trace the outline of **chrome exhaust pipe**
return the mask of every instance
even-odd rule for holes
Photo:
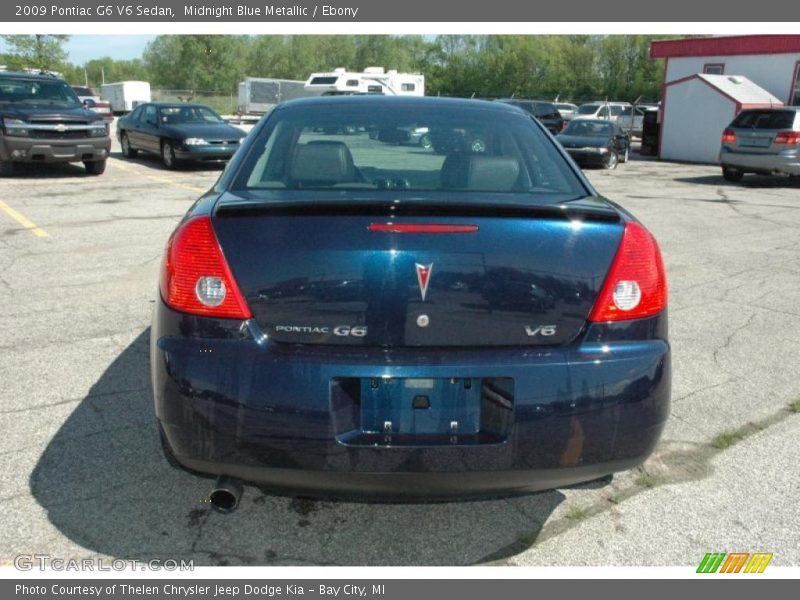
[[[218,511],[223,513],[227,513],[231,512],[237,508],[242,494],[242,484],[240,480],[223,475],[218,478],[209,496],[209,500],[213,508]]]

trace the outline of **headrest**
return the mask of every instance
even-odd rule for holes
[[[512,157],[490,156],[470,153],[458,152],[447,156],[442,167],[441,175],[443,188],[450,189],[463,189],[473,191],[486,191],[509,192],[514,190],[520,174],[520,166],[518,160]]]
[[[354,181],[355,170],[352,156],[348,148],[344,143],[336,141],[317,141],[305,144],[298,144],[295,148],[290,169],[290,180],[297,185],[304,186],[327,185]]]

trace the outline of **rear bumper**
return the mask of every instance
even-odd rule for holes
[[[440,496],[535,491],[592,479],[642,463],[655,447],[669,412],[670,384],[670,350],[664,339],[594,342],[558,349],[508,348],[472,350],[430,349],[394,351],[379,348],[305,347],[254,341],[244,328],[174,313],[159,301],[152,332],[151,362],[156,414],[177,460],[185,466],[207,474],[232,476],[284,490],[310,494],[348,494],[387,496]],[[399,444],[390,439],[374,444],[347,443],[346,429],[353,426],[353,413],[334,399],[332,380],[343,377],[362,378],[486,378],[514,378],[513,414],[505,439],[490,443],[475,442],[469,435],[439,443],[409,434]],[[645,329],[667,328],[665,314],[641,326]],[[226,339],[210,338],[227,326]]]
[[[12,137],[5,136],[0,139],[0,159],[7,161],[22,162],[72,162],[104,160],[108,157],[111,145],[110,137],[66,140]]]
[[[722,150],[719,156],[720,166],[734,168],[746,172],[762,173],[766,174],[779,173],[790,175],[800,175],[800,154],[763,154],[736,152]]]

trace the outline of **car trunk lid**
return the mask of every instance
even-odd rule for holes
[[[572,341],[583,328],[619,245],[623,228],[618,213],[600,201],[543,206],[504,205],[449,202],[441,204],[368,202],[328,203],[254,203],[222,201],[214,215],[214,227],[224,253],[256,322],[271,340],[285,343],[386,346],[479,346],[558,345]]]

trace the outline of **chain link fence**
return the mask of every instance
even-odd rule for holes
[[[222,115],[236,115],[238,98],[236,90],[229,92],[202,90],[170,89],[151,89],[151,96],[153,101],[176,102],[195,102],[208,105],[217,112]]]

